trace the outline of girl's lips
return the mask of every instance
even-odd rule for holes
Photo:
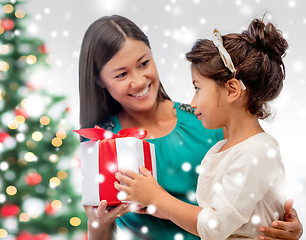
[[[202,114],[198,113],[195,113],[196,117],[199,119]]]

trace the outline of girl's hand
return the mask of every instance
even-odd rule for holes
[[[122,184],[115,182],[115,188],[119,191],[125,192],[127,195],[124,200],[129,201],[135,202],[143,206],[147,206],[153,204],[156,197],[158,197],[160,192],[163,191],[155,179],[151,174],[149,170],[141,166],[140,171],[142,175],[138,174],[133,171],[126,169],[120,169],[120,172],[116,173],[116,177]]]
[[[106,210],[107,202],[106,200],[102,200],[99,205],[98,208],[93,208],[95,207],[85,205],[83,206],[87,216],[88,220],[88,228],[89,240],[100,239],[106,240],[108,239],[112,239],[112,230],[113,226],[115,223],[116,218],[121,216],[130,211],[129,210],[128,206],[130,205],[126,203],[122,204],[111,210]]]
[[[302,235],[303,231],[303,227],[301,223],[298,218],[296,210],[292,208],[293,202],[293,200],[287,200],[285,203],[284,207],[285,211],[284,218],[285,221],[274,221],[272,224],[273,227],[264,227],[262,226],[258,229],[266,235],[261,235],[257,238],[259,239],[271,240],[280,239],[286,239],[295,240],[299,239]]]

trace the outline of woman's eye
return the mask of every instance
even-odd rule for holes
[[[126,76],[127,74],[128,73],[124,72],[120,74],[115,77],[116,78],[122,78]]]
[[[144,62],[140,64],[140,67],[144,67],[145,66],[149,63],[149,60],[148,60],[144,61]]]

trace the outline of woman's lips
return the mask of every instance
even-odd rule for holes
[[[148,94],[150,87],[151,84],[149,85],[142,90],[136,93],[130,94],[129,95],[136,98],[142,98],[146,96]]]

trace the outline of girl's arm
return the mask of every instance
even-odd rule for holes
[[[160,212],[167,217],[176,224],[187,231],[198,236],[197,227],[197,219],[198,215],[202,208],[197,206],[191,205],[177,199],[169,194],[161,188],[155,179],[147,169],[143,167],[140,167],[140,171],[142,175],[140,175],[130,170],[126,169],[120,169],[120,173],[116,173],[116,177],[122,184],[115,182],[115,186],[117,190],[127,193],[126,201],[131,201],[139,203],[140,205],[147,206],[152,205]]]

